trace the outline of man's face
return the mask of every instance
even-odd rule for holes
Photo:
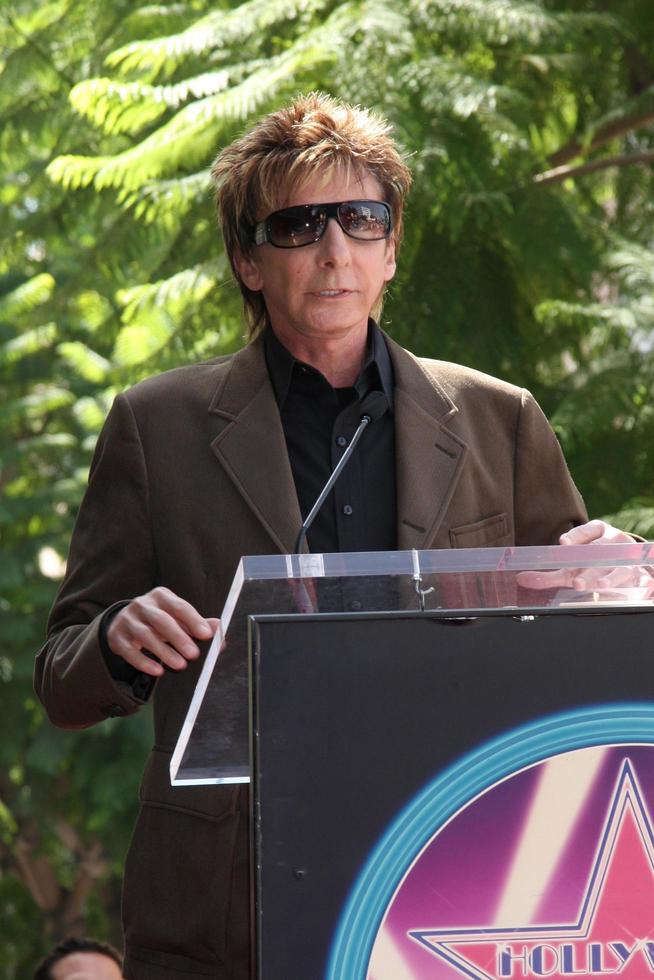
[[[395,270],[395,248],[392,240],[360,241],[346,235],[336,220],[330,219],[321,240],[299,248],[281,249],[268,243],[255,247],[250,257],[240,257],[238,266],[242,281],[252,290],[262,292],[273,329],[281,341],[292,353],[301,352],[307,342],[365,339],[368,317],[386,282],[393,277]],[[348,177],[335,168],[328,180],[312,179],[279,201],[278,209],[302,204],[338,202],[357,199],[384,200],[381,186],[370,173],[352,174]]]
[[[74,952],[62,958],[50,970],[53,980],[122,980],[122,971],[115,961],[102,953],[92,952]]]

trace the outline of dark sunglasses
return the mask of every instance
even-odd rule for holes
[[[342,202],[299,205],[274,212],[254,226],[254,241],[256,245],[267,243],[279,248],[294,248],[308,245],[317,241],[323,236],[330,218],[336,219],[344,233],[354,239],[362,241],[375,241],[387,238],[392,230],[391,208],[387,203],[373,200],[353,200]]]

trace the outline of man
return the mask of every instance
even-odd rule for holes
[[[36,970],[33,980],[121,980],[122,976],[120,956],[114,948],[108,944],[91,939],[70,938],[59,943],[42,961]]]
[[[238,980],[249,976],[247,791],[236,787],[170,788],[167,765],[199,673],[200,641],[210,639],[241,555],[292,551],[300,525],[353,434],[369,393],[382,392],[385,410],[367,431],[307,537],[312,551],[471,547],[618,539],[621,533],[598,522],[584,525],[586,515],[552,431],[529,393],[457,365],[418,360],[383,335],[375,324],[385,286],[394,275],[410,175],[382,119],[314,93],[267,117],[220,155],[213,169],[221,227],[230,261],[244,297],[252,341],[238,354],[152,378],[117,398],[101,435],[72,541],[67,575],[50,617],[49,638],[37,661],[36,688],[55,724],[77,728],[137,710],[154,690],[155,745],[142,782],[142,808],[127,860],[124,885],[125,976],[133,980],[203,977]]]

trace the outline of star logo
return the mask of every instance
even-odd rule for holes
[[[569,924],[548,923],[531,926],[495,928],[423,929],[409,930],[409,936],[450,965],[456,974],[474,980],[499,980],[529,978],[607,977],[618,974],[626,980],[643,980],[654,975],[654,835],[651,818],[631,762],[626,758],[622,765],[590,872],[577,921]]]

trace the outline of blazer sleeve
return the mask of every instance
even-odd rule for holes
[[[129,683],[112,677],[101,648],[100,627],[103,614],[115,606],[149,590],[157,584],[157,568],[150,521],[148,475],[138,427],[128,399],[125,395],[119,395],[114,402],[99,438],[91,465],[88,486],[80,508],[73,532],[65,577],[49,617],[46,643],[37,655],[35,670],[35,690],[53,723],[64,728],[86,727],[109,717],[134,713],[144,703]]]
[[[572,479],[559,443],[544,414],[530,392],[523,389],[515,445],[514,467],[515,509],[514,515],[516,544],[521,546],[557,544],[561,534],[588,520],[584,502]]]

